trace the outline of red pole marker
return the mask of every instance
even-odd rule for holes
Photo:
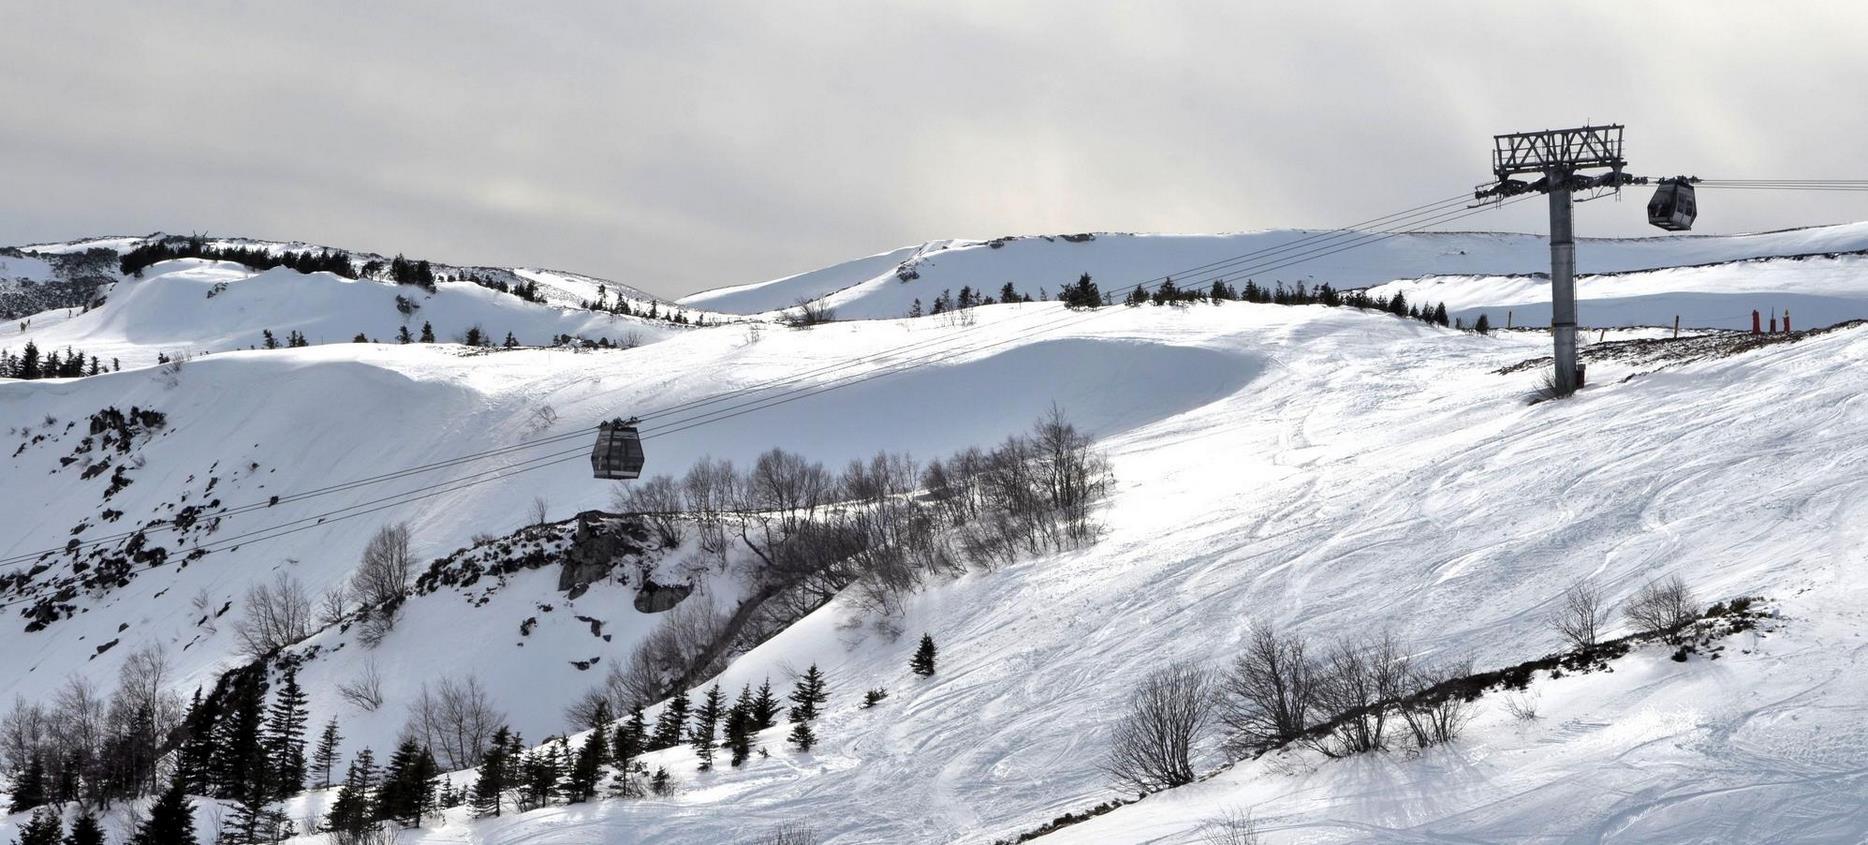
[[[1786,334],[1791,333],[1790,313],[1788,309],[1786,309],[1783,319],[1783,329]]]
[[[1757,335],[1761,334],[1761,326],[1760,324],[1761,316],[1758,310],[1754,309],[1751,314],[1752,320],[1751,335]]]

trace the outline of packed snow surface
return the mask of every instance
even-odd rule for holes
[[[911,320],[683,330],[642,348],[597,352],[351,344],[213,354],[172,373],[151,367],[84,379],[0,384],[0,427],[22,451],[1,450],[0,556],[56,547],[162,515],[179,494],[243,504],[590,426],[780,379],[826,386],[835,377],[903,371],[689,429],[681,412],[646,422],[650,471],[678,474],[704,454],[745,462],[775,445],[836,466],[884,448],[926,458],[1003,439],[1056,403],[1110,453],[1116,480],[1097,545],[934,583],[893,620],[874,619],[839,599],[735,661],[719,683],[784,682],[813,662],[829,677],[832,697],[809,755],[786,746],[782,724],[759,739],[771,756],[701,775],[684,749],[650,755],[681,781],[673,798],[599,802],[475,822],[456,810],[399,842],[746,842],[781,822],[809,822],[824,843],[991,842],[1123,794],[1098,767],[1109,728],[1136,680],[1172,659],[1223,666],[1252,624],[1264,621],[1322,642],[1387,629],[1420,657],[1471,656],[1481,669],[1513,664],[1558,646],[1544,619],[1565,586],[1587,575],[1619,601],[1656,577],[1679,574],[1707,601],[1761,594],[1782,614],[1777,631],[1741,639],[1718,661],[1639,650],[1608,673],[1537,681],[1542,719],[1520,724],[1488,696],[1466,739],[1432,751],[1328,761],[1301,754],[1262,759],[1056,833],[1042,841],[1200,843],[1197,824],[1227,809],[1251,812],[1269,842],[1466,841],[1859,841],[1868,835],[1868,686],[1859,668],[1868,546],[1868,327],[1845,328],[1726,357],[1673,364],[1604,360],[1590,365],[1590,388],[1567,402],[1527,403],[1537,372],[1498,370],[1549,352],[1543,331],[1475,335],[1357,310],[1241,304],[1068,310],[1040,302]],[[246,588],[286,570],[315,591],[341,583],[378,524],[409,521],[423,560],[522,526],[535,496],[558,518],[607,504],[613,485],[591,480],[578,440],[230,518],[211,541],[561,451],[565,462],[139,574],[126,588],[76,599],[80,612],[35,634],[0,626],[0,697],[46,698],[73,673],[108,683],[132,645],[166,643],[188,689],[237,662],[230,626]],[[528,739],[565,729],[562,710],[647,630],[624,591],[600,587],[568,600],[548,570],[522,573],[482,608],[447,590],[411,601],[407,621],[373,652],[353,643],[320,655],[306,671],[314,722],[343,717],[347,749],[388,746],[421,684],[473,672]],[[59,464],[90,413],[135,405],[167,413],[120,493]],[[1868,228],[1848,226],[1752,240],[1679,239],[1585,246],[1631,269],[1771,253],[1846,251]],[[1855,297],[1844,258],[1660,272],[1652,295],[1677,298],[1701,286]],[[1517,272],[1542,243],[1519,235],[1472,235],[1410,241],[1417,261],[1373,282],[1430,272]],[[329,688],[371,662],[384,672],[387,705],[361,714]],[[146,349],[134,311],[101,318],[64,338],[87,351],[113,339]],[[258,275],[237,283],[303,287],[312,321],[342,280]],[[915,287],[973,258],[997,252],[977,243],[924,255]],[[922,631],[941,645],[939,674],[916,678],[906,663]],[[1503,281],[1472,280],[1478,305],[1535,298]],[[1009,242],[1000,249],[1084,249],[1113,239]],[[190,601],[236,607],[210,631]],[[1494,242],[1498,266],[1457,253]],[[613,640],[595,639],[578,615],[602,619]],[[876,686],[891,696],[872,710],[857,705]],[[1463,286],[1446,279],[1439,297],[1454,307]],[[126,512],[116,524],[89,518],[104,506]],[[244,346],[230,329],[205,341]],[[295,800],[294,815],[329,798]]]

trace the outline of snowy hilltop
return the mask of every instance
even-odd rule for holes
[[[1131,843],[1450,841],[1859,841],[1868,836],[1868,684],[1855,664],[1868,588],[1853,576],[1868,553],[1868,327],[1868,223],[1750,235],[1582,241],[1577,250],[1587,389],[1562,401],[1539,401],[1550,352],[1546,240],[1503,232],[1412,233],[1330,253],[1331,233],[1089,234],[936,241],[783,278],[663,300],[630,284],[560,271],[467,266],[239,238],[110,238],[0,248],[0,489],[0,790],[0,841],[94,820],[113,842],[162,824],[206,842]],[[594,480],[589,455],[599,422],[634,417],[648,458],[640,480]]]

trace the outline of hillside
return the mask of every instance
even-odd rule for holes
[[[699,773],[686,747],[645,755],[679,781],[675,795],[559,806],[477,822],[456,808],[399,842],[747,842],[781,822],[810,822],[823,842],[994,842],[1124,794],[1099,767],[1110,729],[1137,680],[1177,658],[1223,668],[1255,622],[1329,641],[1386,629],[1421,659],[1469,656],[1480,669],[1516,664],[1558,647],[1545,618],[1567,585],[1590,576],[1618,603],[1658,576],[1680,575],[1707,602],[1762,595],[1777,613],[1771,630],[1738,636],[1717,660],[1641,649],[1603,673],[1535,680],[1544,716],[1524,725],[1487,696],[1465,740],[1443,747],[1336,760],[1301,754],[1261,757],[1038,841],[1200,843],[1199,823],[1229,808],[1252,812],[1270,841],[1722,840],[1857,839],[1868,833],[1866,685],[1854,668],[1864,589],[1849,576],[1868,550],[1862,481],[1868,330],[1856,325],[1741,349],[1721,333],[1628,354],[1651,329],[1589,333],[1590,387],[1571,401],[1528,403],[1549,338],[1539,330],[1472,334],[1356,309],[1231,303],[1068,310],[1056,302],[984,306],[957,318],[895,319],[911,300],[967,280],[983,289],[1155,275],[1289,232],[1220,237],[1102,236],[1082,242],[1030,238],[886,253],[801,277],[684,298],[687,306],[754,315],[815,295],[852,320],[796,330],[766,323],[687,327],[528,302],[465,283],[442,283],[416,314],[445,339],[466,322],[537,345],[558,334],[642,333],[637,348],[472,350],[452,344],[348,344],[349,334],[393,334],[406,286],[181,259],[116,284],[104,306],[66,319],[36,316],[25,338],[125,360],[122,373],[0,384],[0,476],[17,496],[0,521],[1,582],[14,622],[0,627],[0,693],[47,702],[74,676],[108,687],[134,647],[163,643],[184,695],[243,662],[234,629],[250,589],[287,573],[315,595],[347,580],[378,526],[407,521],[420,571],[499,573],[423,585],[378,646],[337,624],[294,646],[314,725],[343,720],[346,755],[367,744],[386,757],[421,690],[472,675],[529,742],[569,729],[564,711],[650,636],[660,618],[635,604],[652,580],[728,609],[746,597],[749,553],[709,568],[691,544],[633,543],[595,583],[567,577],[580,514],[613,508],[615,485],[590,478],[584,434],[602,419],[644,415],[649,474],[680,475],[709,455],[746,467],[776,446],[837,471],[886,449],[926,461],[1005,440],[1056,406],[1109,457],[1114,483],[1095,513],[1105,532],[1095,544],[932,577],[890,614],[846,592],[734,658],[712,683],[785,685],[814,663],[831,682],[815,751],[797,752],[775,726],[747,765]],[[1868,225],[1766,235],[1587,243],[1581,249],[1586,278],[1583,307],[1620,296],[1642,302],[1641,314],[1760,306],[1794,302],[1800,329],[1865,302],[1854,256],[1654,268],[1868,248]],[[1501,307],[1534,311],[1537,280],[1496,275],[1534,270],[1543,242],[1523,235],[1457,234],[1399,238],[1306,270],[1305,283],[1388,284],[1464,315]],[[115,582],[55,551],[140,527],[167,558]],[[258,508],[174,532],[150,523],[214,501]],[[336,341],[304,348],[247,351],[261,327]],[[501,455],[355,488],[353,480],[512,446]],[[336,690],[376,667],[384,705],[361,710]],[[687,404],[783,381],[747,413]],[[911,675],[907,659],[924,631],[941,645],[934,677]],[[107,409],[159,411],[162,420],[102,429],[90,420]],[[155,351],[182,347],[215,353],[169,369],[147,366]],[[329,805],[328,791],[289,801],[291,818]],[[405,490],[436,495],[372,512],[380,499]],[[1210,743],[1200,749],[1203,772],[1226,762]],[[555,273],[570,297],[590,278]],[[872,687],[891,694],[873,709],[858,706]]]

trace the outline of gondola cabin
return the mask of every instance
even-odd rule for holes
[[[1668,231],[1683,231],[1690,230],[1697,214],[1695,190],[1685,176],[1662,180],[1648,205],[1649,224]]]
[[[637,419],[625,420],[619,418],[600,423],[595,445],[590,456],[594,475],[598,479],[626,480],[638,478],[645,463],[645,456],[637,426]]]

